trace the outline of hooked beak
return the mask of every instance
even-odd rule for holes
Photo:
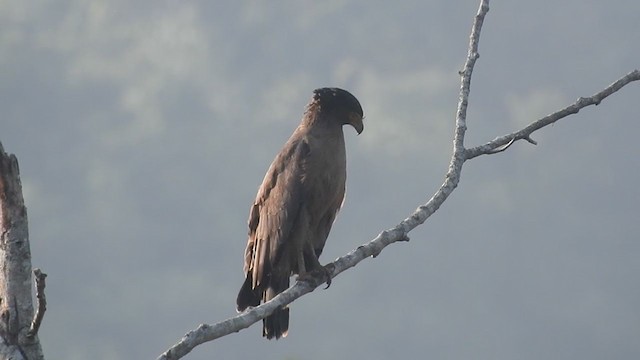
[[[354,112],[353,112],[349,114],[349,124],[352,125],[359,135],[364,130],[363,119],[363,117],[358,114]]]

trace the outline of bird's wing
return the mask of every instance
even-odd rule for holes
[[[322,252],[330,231],[337,215],[341,208],[344,200],[344,185],[335,200],[335,201],[331,203],[328,210],[324,216],[320,219],[316,233],[315,238],[313,245],[316,257],[319,258]]]
[[[288,246],[292,246],[290,236],[292,229],[299,214],[304,196],[304,185],[303,181],[305,169],[310,152],[309,145],[304,140],[292,137],[273,161],[260,187],[255,201],[251,209],[249,219],[249,237],[245,255],[244,273],[251,272],[253,283],[251,287],[255,288],[265,281],[264,276],[269,274],[271,270],[277,263]]]

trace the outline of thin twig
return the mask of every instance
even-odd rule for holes
[[[37,308],[33,319],[31,323],[29,331],[27,333],[27,337],[32,338],[37,335],[38,331],[43,319],[46,308],[46,297],[44,292],[46,285],[46,280],[47,274],[43,273],[40,269],[37,268],[32,271],[35,277],[36,292],[37,304]]]
[[[531,139],[530,135],[534,132],[557,121],[570,115],[578,113],[583,108],[590,105],[598,105],[603,100],[623,87],[631,82],[640,80],[640,70],[637,69],[632,71],[613,83],[603,90],[590,97],[581,97],[574,103],[560,110],[535,121],[521,130],[501,136],[483,145],[472,148],[466,150],[466,159],[471,159],[481,155],[492,154],[496,152],[495,149],[499,148],[511,142],[523,139],[535,145],[535,141]]]
[[[489,154],[496,154],[502,152],[506,150],[514,143],[516,139],[514,138],[512,138],[508,143],[502,146],[496,148],[490,151]],[[534,143],[529,137],[527,141],[532,142],[535,144],[535,141]]]

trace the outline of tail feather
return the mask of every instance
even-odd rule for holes
[[[248,272],[245,280],[238,294],[236,302],[237,306],[237,311],[241,312],[250,307],[254,307],[259,306],[261,302],[269,301],[289,287],[289,277],[272,277],[267,288],[263,294],[262,286],[258,286],[254,290],[251,272]],[[269,316],[263,319],[263,336],[269,339],[278,339],[282,337],[286,337],[288,333],[289,321],[289,309],[286,307],[275,311]]]
[[[251,273],[248,273],[246,278],[238,294],[236,302],[237,306],[237,311],[241,312],[245,310],[249,307],[254,307],[260,305],[261,295],[259,289],[252,289],[252,282]]]
[[[274,338],[278,339],[282,337],[286,337],[288,333],[289,319],[289,311],[288,307],[283,309],[279,309],[274,312],[269,316],[263,319],[263,336],[270,340]]]
[[[275,311],[269,316],[263,319],[263,336],[269,339],[278,339],[282,337],[286,337],[288,333],[289,321],[289,311],[288,306]],[[289,277],[285,276],[281,277],[277,276],[273,276],[270,280],[269,286],[265,292],[263,300],[266,302],[272,299],[289,287]]]

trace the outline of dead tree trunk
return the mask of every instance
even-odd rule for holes
[[[43,291],[45,275],[36,270],[38,278],[41,282],[38,287],[38,295],[39,303],[38,316],[34,316],[31,281],[32,267],[28,231],[27,213],[23,198],[18,163],[16,157],[5,153],[0,143],[0,359],[31,360],[44,359],[37,333],[44,309],[44,295]]]

